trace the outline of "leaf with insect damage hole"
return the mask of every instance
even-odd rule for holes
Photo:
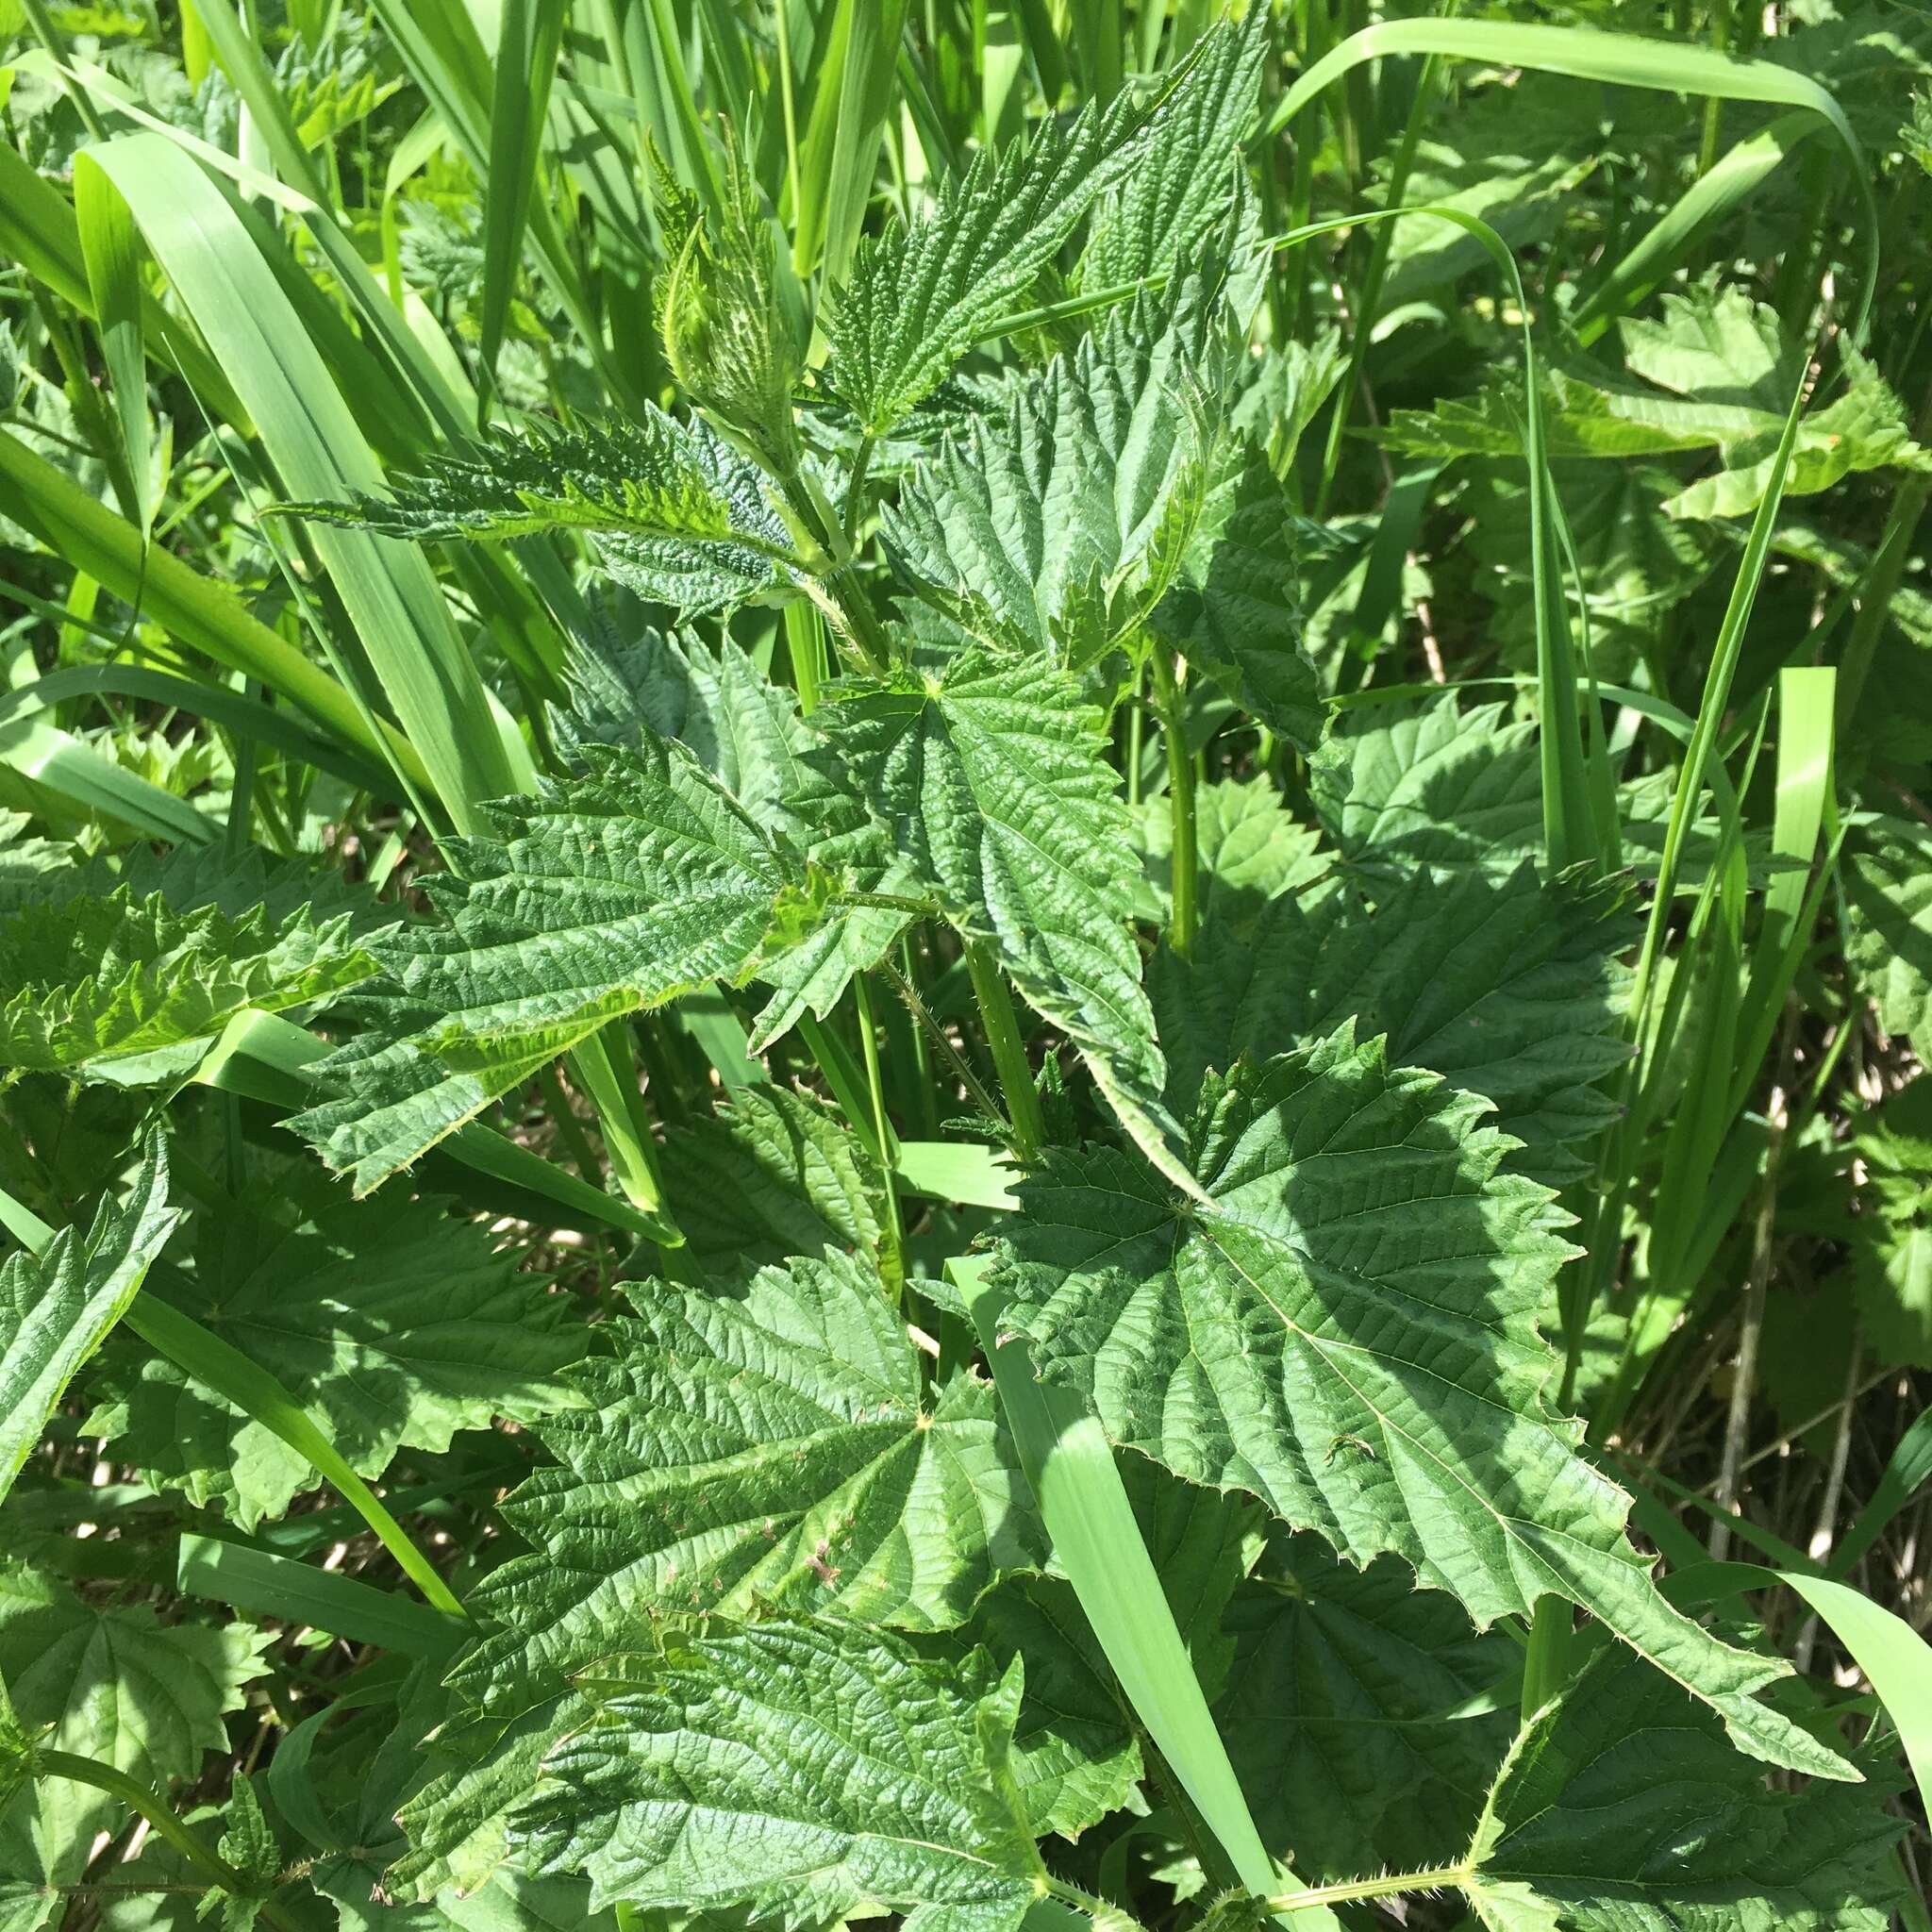
[[[1011,1782],[1008,1757],[1022,1688],[1016,1668],[998,1677],[979,1653],[937,1666],[898,1638],[838,1620],[782,1620],[691,1635],[669,1630],[658,1653],[614,1659],[585,1684],[596,1714],[546,1756],[541,1781],[511,1825],[534,1863],[591,1877],[593,1903],[737,1911],[744,1924],[809,1932],[883,1911],[901,1912],[907,1932],[1015,1932],[1034,1898],[1042,1867]]]
[[[1738,1744],[1757,1757],[1831,1776],[1855,1775],[1846,1762],[1754,1695],[1789,1667],[1733,1649],[1670,1607],[1624,1532],[1629,1499],[1579,1454],[1580,1425],[1542,1407],[1556,1357],[1535,1326],[1569,1249],[1551,1191],[1502,1168],[1512,1141],[1480,1122],[1488,1105],[1419,1070],[1390,1070],[1380,1041],[1357,1046],[1346,1027],[1318,1045],[1207,1083],[1187,1152],[1206,1199],[1186,1202],[1141,1163],[1115,1151],[1051,1152],[1020,1186],[1022,1212],[1002,1224],[1001,1278],[1014,1297],[1005,1319],[1029,1340],[1041,1376],[1090,1398],[1111,1440],[1152,1456],[1190,1480],[1255,1492],[1293,1527],[1313,1529],[1358,1564],[1387,1552],[1404,1557],[1424,1584],[1453,1591],[1480,1624],[1529,1613],[1544,1593],[1576,1603],[1722,1713]]]
[[[472,1598],[474,1608],[504,1631],[458,1671],[458,1686],[497,1669],[513,1649],[533,1679],[579,1645],[581,1628],[675,1610],[741,1616],[761,1605],[929,1630],[956,1626],[1001,1572],[1041,1562],[1045,1549],[996,1416],[991,1386],[965,1369],[928,1391],[915,1346],[872,1263],[832,1252],[761,1271],[734,1293],[647,1280],[628,1289],[637,1315],[601,1330],[610,1347],[569,1374],[582,1404],[538,1424],[559,1467],[538,1472],[502,1508],[534,1553],[504,1564]]]

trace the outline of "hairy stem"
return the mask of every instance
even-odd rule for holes
[[[1438,1890],[1463,1885],[1473,1874],[1467,1863],[1402,1874],[1392,1874],[1272,1896],[1263,1903],[1275,1914],[1421,1891]]]
[[[1167,655],[1157,645],[1152,656],[1154,693],[1166,744],[1172,820],[1171,891],[1173,908],[1168,940],[1176,953],[1184,957],[1190,953],[1197,924],[1197,888],[1198,861],[1195,815],[1195,774],[1186,739],[1183,693]]]
[[[883,1195],[891,1254],[894,1258],[893,1274],[904,1274],[898,1259],[903,1254],[903,1230],[893,1164],[891,1155],[893,1141],[887,1116],[877,1047],[876,1025],[868,975],[860,972],[854,980],[873,1125],[882,1155]]]

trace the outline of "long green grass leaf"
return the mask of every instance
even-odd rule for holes
[[[1036,1380],[1024,1341],[1001,1336],[1002,1293],[985,1281],[986,1258],[949,1261],[947,1269],[965,1295],[1027,1477],[1055,1549],[1099,1643],[1141,1723],[1216,1838],[1242,1885],[1258,1897],[1301,1888],[1264,1848],[1175,1624],[1101,1427],[1077,1398]],[[1337,1925],[1332,1914],[1313,1910],[1299,1916],[1306,1925]]]
[[[117,140],[92,153],[132,208],[147,242],[241,389],[289,495],[334,500],[381,490],[382,472],[266,262],[226,199],[184,153],[158,136],[141,134]],[[460,830],[475,824],[480,801],[520,790],[529,772],[518,764],[452,622],[434,575],[418,550],[358,531],[318,528],[312,540],[349,613],[371,666],[425,766],[441,804]]]
[[[1435,56],[1554,73],[1615,85],[1801,108],[1829,124],[1842,151],[1858,198],[1863,258],[1853,334],[1862,336],[1875,291],[1878,240],[1877,206],[1861,145],[1838,100],[1820,83],[1790,68],[1766,60],[1743,59],[1684,42],[1609,33],[1595,28],[1460,19],[1407,19],[1380,22],[1348,37],[1298,76],[1263,126],[1264,139],[1277,134],[1334,80],[1364,63],[1395,55]]]

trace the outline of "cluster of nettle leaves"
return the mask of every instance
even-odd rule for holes
[[[808,345],[748,192],[708,219],[667,192],[663,341],[697,412],[492,441],[338,513],[414,539],[590,530],[614,580],[693,622],[791,594],[824,617],[837,673],[772,683],[731,641],[644,630],[581,652],[548,729],[563,774],[491,807],[411,915],[330,875],[195,850],[75,866],[57,845],[9,847],[0,1061],[119,1094],[224,1083],[208,1046],[239,1015],[312,1017],[288,1148],[227,1200],[157,1124],[133,1183],[0,1272],[0,1438],[10,1480],[74,1385],[110,1459],[253,1532],[315,1482],[286,1431],[145,1338],[171,1308],[275,1378],[362,1476],[508,1414],[526,1425],[502,1519],[526,1547],[467,1591],[462,1622],[389,1612],[386,1664],[236,1784],[222,1821],[226,1920],[365,1924],[586,1924],[616,1904],[809,1928],[891,1909],[924,1932],[995,1932],[1119,1883],[1078,1865],[1071,1840],[1126,1806],[1202,1910],[1231,1874],[1151,1749],[1055,1559],[984,1343],[1017,1337],[1039,1378],[1098,1418],[1264,1840],[1307,1884],[1409,1872],[1495,1927],[1882,1926],[1893,1893],[1890,1823],[1817,1697],[1774,1656],[1674,1606],[1626,1536],[1627,1502],[1553,1406],[1555,1283],[1574,1251],[1557,1197],[1607,1122],[1632,914],[1626,884],[1546,874],[1532,729],[1451,698],[1325,721],[1291,594],[1300,526],[1281,473],[1321,390],[1308,363],[1246,344],[1263,266],[1237,159],[1258,93],[1259,39],[1219,31],[1158,104],[1119,103],[976,164],[913,225],[867,244],[825,324],[830,354],[801,408]],[[730,1097],[663,1136],[653,1197],[621,1207],[641,1234],[616,1317],[590,1326],[474,1220],[411,1185],[463,1151],[484,1108],[636,1015],[713,989],[753,989],[755,1055],[826,1020],[865,974],[896,974],[908,933],[972,984],[1006,1090],[955,1132],[1019,1156],[1009,1204],[898,1212],[887,1121],[746,1069]],[[257,1633],[86,1602],[43,1567],[0,1569],[10,1801],[0,1817],[0,1925],[45,1924],[125,1794],[75,1777],[62,1744],[156,1786],[193,1774],[258,1667]],[[962,379],[960,359],[1021,313],[1085,225],[1069,295],[1139,288],[1058,327],[1058,354]],[[1307,759],[1309,817],[1265,774],[1194,788],[1190,736],[1234,708]],[[1523,1631],[1544,1597],[1587,1613],[1568,1685],[1518,1730]],[[1144,687],[1174,751],[1172,791],[1131,808],[1111,758],[1110,718]],[[1500,421],[1471,408],[1425,426],[1455,448],[1491,449]],[[208,1882],[158,1838],[134,1880]],[[104,1906],[108,1924],[187,1923],[188,1903]],[[29,1559],[60,1520],[16,1514]],[[1572,397],[1582,440],[1616,405]]]

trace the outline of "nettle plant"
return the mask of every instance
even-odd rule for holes
[[[1628,1537],[1629,1503],[1561,1408],[1557,1314],[1578,1223],[1560,1202],[1614,1119],[1637,913],[1627,874],[1550,864],[1545,757],[1532,725],[1457,697],[1330,712],[1299,641],[1292,445],[1341,371],[1315,355],[1249,346],[1270,258],[1239,158],[1258,109],[1259,32],[1217,28],[1155,100],[1122,98],[974,163],[913,221],[864,243],[826,313],[809,316],[754,188],[735,175],[712,208],[663,182],[657,331],[690,408],[581,426],[508,428],[355,500],[288,506],[306,526],[458,542],[587,531],[609,578],[539,736],[551,774],[488,803],[419,800],[441,853],[411,902],[209,844],[44,874],[1,932],[6,1062],[169,1096],[185,1083],[288,1108],[293,1133],[229,1192],[157,1115],[138,1177],[83,1230],[13,1223],[27,1247],[2,1273],[6,1468],[17,1472],[83,1360],[107,1457],[275,1541],[183,1543],[184,1589],[273,1610],[293,1557],[366,1522],[428,1602],[307,1571],[300,1614],[377,1647],[347,1693],[292,1729],[212,1827],[175,1821],[154,1788],[192,1770],[256,1665],[256,1635],[88,1605],[44,1571],[9,1569],[0,1670],[25,1705],[40,1673],[146,1655],[179,1689],[116,1765],[55,1749],[8,1720],[10,1774],[40,1781],[1,1862],[61,1884],[123,1804],[152,1814],[151,1882],[216,1888],[227,1924],[594,1924],[826,1927],[892,1912],[922,1932],[1128,1923],[1123,1900],[1165,1885],[1176,1924],[1341,1924],[1379,1898],[1427,1923],[1524,1928],[1882,1926],[1897,1892],[1886,1753],[1851,1755],[1838,1713],[1750,1628],[1675,1599]],[[437,1522],[438,1486],[378,1500],[366,1479],[496,1418],[501,1509],[434,1563],[390,1509]],[[629,1257],[584,1316],[461,1204],[475,1200]],[[535,1086],[576,1173],[493,1132],[482,1116]],[[1251,732],[1247,774],[1202,782],[1196,757],[1214,730]],[[779,651],[733,641],[733,613],[778,605]],[[349,1501],[332,1515],[286,1515],[316,1470]],[[606,1189],[571,1095],[595,1109],[613,1175]],[[260,1783],[305,1848],[292,1865],[264,1821]]]

